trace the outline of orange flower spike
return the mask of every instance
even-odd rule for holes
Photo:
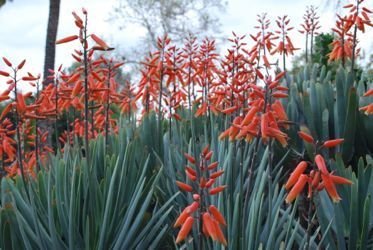
[[[189,185],[179,181],[176,181],[176,185],[181,189],[187,192],[192,192],[193,190],[192,186]]]
[[[195,158],[190,155],[186,153],[184,153],[185,158],[192,164],[195,164],[196,162]]]
[[[214,195],[219,193],[223,191],[227,186],[225,185],[221,186],[220,186],[210,189],[209,193],[210,195]]]
[[[210,205],[209,208],[209,210],[212,215],[215,219],[217,221],[221,224],[225,226],[227,225],[224,217],[214,205]]]
[[[322,146],[328,148],[332,148],[337,146],[342,143],[343,143],[344,139],[335,139],[331,140],[328,140],[324,142]]]
[[[60,39],[56,41],[56,44],[61,44],[73,41],[77,39],[78,37],[77,35],[74,35],[70,36]]]
[[[328,172],[324,158],[319,154],[315,156],[315,159],[314,159],[317,166],[321,172],[322,174],[327,175],[330,173]]]
[[[304,172],[308,166],[308,163],[305,161],[301,161],[294,170],[291,174],[286,184],[285,185],[285,189],[288,190],[296,183],[299,178]]]
[[[321,176],[323,181],[324,187],[329,195],[335,203],[339,202],[341,199],[337,192],[336,187],[334,183],[332,178],[331,178],[329,174],[323,174],[323,172]]]
[[[175,243],[177,244],[184,240],[188,235],[190,231],[192,228],[194,222],[194,218],[190,216],[189,216],[184,223],[179,232],[176,239]]]
[[[286,203],[290,203],[295,200],[296,197],[301,193],[304,188],[305,185],[308,181],[308,176],[304,174],[301,174],[301,175],[293,187],[290,191],[285,200]]]
[[[309,143],[312,143],[313,145],[314,141],[314,140],[312,136],[304,132],[300,131],[298,131],[298,134],[300,138]]]

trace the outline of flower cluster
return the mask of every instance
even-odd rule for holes
[[[182,190],[191,193],[194,201],[181,212],[174,225],[174,227],[181,227],[176,239],[176,244],[186,239],[194,224],[195,219],[198,219],[202,225],[202,232],[206,237],[210,237],[214,240],[219,242],[224,245],[228,245],[226,239],[220,226],[226,226],[226,222],[223,216],[215,206],[211,204],[208,204],[208,196],[217,194],[223,191],[226,187],[225,185],[213,186],[216,182],[217,178],[223,174],[223,170],[215,171],[218,166],[218,162],[207,163],[212,159],[213,152],[209,150],[208,144],[202,151],[199,162],[197,162],[195,158],[188,154],[184,154],[189,164],[194,166],[185,166],[185,171],[187,178],[194,184],[190,185],[176,180],[176,185]]]
[[[314,193],[325,189],[328,194],[334,202],[339,202],[341,199],[337,192],[336,184],[353,184],[350,180],[336,175],[332,172],[329,172],[324,158],[321,154],[316,154],[311,164],[303,160],[299,163],[291,174],[285,185],[286,190],[290,190],[285,200],[287,203],[291,203],[304,189],[307,183],[308,185],[308,198],[312,197]],[[304,132],[298,132],[299,136],[307,143],[311,144],[316,148],[332,148],[344,142],[344,139],[339,139],[327,140],[320,144],[315,141],[312,136]],[[306,171],[310,166],[312,169],[306,173]]]

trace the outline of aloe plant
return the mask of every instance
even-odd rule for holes
[[[160,167],[157,174],[149,175],[150,168],[149,157],[137,158],[138,145],[136,141],[128,144],[118,141],[122,150],[118,154],[104,155],[105,144],[102,138],[91,144],[93,165],[87,167],[85,159],[81,157],[79,148],[65,148],[65,154],[53,157],[48,171],[41,171],[38,175],[36,180],[32,180],[28,183],[31,199],[28,199],[18,176],[15,180],[4,178],[1,183],[1,210],[0,217],[2,221],[0,228],[1,234],[0,247],[6,249],[61,249],[70,248],[103,249],[109,248],[120,249],[137,249],[154,248],[161,242],[168,229],[167,220],[173,209],[171,203],[176,194],[163,204],[159,204],[154,194],[162,172]]]

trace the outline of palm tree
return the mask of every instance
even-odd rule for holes
[[[47,30],[45,50],[44,71],[43,78],[45,79],[44,83],[44,87],[45,86],[53,82],[54,81],[46,80],[49,73],[48,70],[51,69],[53,70],[55,65],[55,45],[58,27],[60,8],[60,4],[61,0],[50,0],[49,3],[49,14]]]

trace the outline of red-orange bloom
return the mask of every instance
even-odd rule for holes
[[[176,239],[175,243],[177,244],[184,240],[188,235],[190,231],[192,228],[194,222],[194,218],[190,216],[189,216],[184,223],[179,232]]]
[[[315,156],[315,162],[317,166],[321,172],[322,174],[327,175],[330,173],[328,172],[324,158],[319,154]]]
[[[223,216],[219,211],[214,205],[210,205],[209,208],[210,213],[212,214],[216,221],[217,221],[221,224],[225,226],[226,226],[226,222],[224,217]]]
[[[193,190],[192,186],[189,185],[179,181],[176,181],[177,186],[181,189],[187,192],[192,192]]]
[[[334,139],[332,140],[328,140],[323,143],[323,147],[330,148],[335,147],[340,144],[343,143],[344,139]]]
[[[287,202],[285,203],[290,203],[301,193],[304,188],[304,187],[308,181],[308,176],[304,174],[301,174],[299,178],[293,187],[290,191],[285,200]]]
[[[300,137],[305,141],[309,143],[314,143],[314,140],[312,136],[304,132],[300,131],[298,133],[299,137]]]
[[[304,172],[308,166],[308,163],[305,161],[301,161],[294,170],[291,174],[286,184],[285,183],[285,188],[288,190],[297,182],[299,178]]]
[[[77,39],[78,37],[77,35],[74,35],[70,36],[60,39],[56,41],[56,44],[61,44],[73,41]]]

